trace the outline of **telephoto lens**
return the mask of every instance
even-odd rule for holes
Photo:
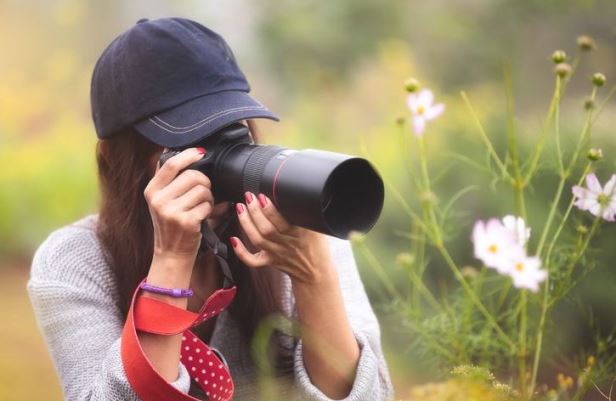
[[[188,167],[201,171],[208,176],[212,184],[212,192],[217,202],[242,202],[244,193],[249,191],[255,194],[262,193],[271,199],[278,210],[289,223],[347,240],[350,231],[367,232],[374,226],[382,210],[384,198],[384,187],[382,179],[370,162],[365,159],[345,154],[313,149],[295,150],[273,145],[258,145],[253,143],[248,127],[238,122],[218,131],[197,144],[190,146],[203,146],[208,150],[204,158]],[[161,164],[181,150],[174,149],[161,155]]]

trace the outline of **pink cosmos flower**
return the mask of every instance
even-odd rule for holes
[[[495,269],[502,274],[507,274],[511,266],[510,260],[515,258],[520,254],[524,254],[524,248],[518,243],[514,232],[506,228],[500,220],[493,218],[486,223],[480,220],[476,222],[473,229],[472,238],[474,246],[474,255],[483,262],[486,267]]]
[[[575,198],[575,206],[582,210],[587,210],[595,216],[601,217],[607,221],[616,221],[616,174],[613,175],[603,188],[595,174],[591,173],[586,176],[586,188],[581,186],[573,186],[572,191]]]
[[[525,247],[530,235],[530,228],[527,228],[523,218],[511,215],[507,215],[501,220],[493,218],[485,222],[480,220],[475,223],[472,236],[475,257],[481,260],[486,267],[495,269],[501,274],[510,276],[515,287],[537,291],[540,283],[547,278],[548,272],[541,269],[541,260],[535,256],[531,257],[527,256]]]
[[[538,291],[539,287],[539,284],[547,278],[547,271],[541,269],[541,261],[537,256],[529,257],[523,254],[519,254],[514,258],[509,260],[510,266],[508,269],[509,275],[512,279],[515,287],[528,289],[534,292]]]
[[[407,102],[408,107],[411,112],[412,118],[413,131],[417,137],[422,136],[425,130],[426,122],[434,119],[441,115],[445,109],[445,105],[441,103],[433,104],[434,98],[433,93],[428,89],[424,89],[417,93],[411,93],[408,95]]]

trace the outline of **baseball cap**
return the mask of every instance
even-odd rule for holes
[[[249,95],[250,87],[230,48],[220,35],[196,22],[185,18],[161,18],[152,20],[141,19],[132,27],[112,41],[99,58],[94,68],[91,84],[91,100],[92,114],[97,136],[102,139],[113,135],[125,128],[132,126],[141,134],[153,142],[169,148],[184,147],[198,142],[225,126],[244,119],[265,118],[279,121],[278,117],[262,104]]]

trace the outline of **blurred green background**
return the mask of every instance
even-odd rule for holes
[[[600,70],[609,78],[603,95],[616,79],[616,2],[612,0],[452,0],[413,1],[341,0],[334,1],[290,0],[163,1],[2,0],[0,7],[0,302],[6,319],[0,334],[0,400],[61,399],[61,390],[43,341],[39,335],[25,290],[32,253],[50,231],[97,209],[98,196],[94,154],[95,137],[89,107],[89,84],[93,65],[104,47],[117,35],[143,17],[180,16],[192,18],[220,33],[228,41],[252,86],[252,94],[282,117],[281,123],[261,122],[265,143],[297,148],[317,148],[370,157],[376,168],[414,204],[417,200],[408,183],[395,118],[406,113],[403,81],[413,75],[435,91],[437,99],[448,106],[443,117],[428,127],[427,144],[439,199],[445,201],[464,186],[475,184],[482,187],[461,200],[450,246],[461,264],[473,263],[468,237],[473,220],[513,212],[513,196],[505,186],[490,187],[490,177],[452,158],[453,150],[480,161],[486,155],[458,92],[466,89],[501,153],[506,143],[505,100],[502,79],[503,64],[511,65],[517,122],[522,136],[522,148],[533,145],[554,86],[550,53],[558,48],[575,54],[575,38],[582,33],[593,36],[599,49],[590,53],[569,87],[562,112],[564,144],[572,144],[581,126],[583,98],[590,93],[589,74]],[[589,346],[592,332],[587,317],[590,310],[604,333],[615,329],[616,281],[616,231],[613,224],[605,227],[594,245],[600,266],[575,290],[576,299],[559,309],[554,324],[561,328],[551,344],[554,367],[562,354],[574,358],[575,352]],[[362,256],[356,254],[366,288],[381,319],[384,347],[399,398],[407,397],[409,386],[432,378],[408,351],[409,337],[387,310],[381,285]],[[405,273],[395,263],[395,255],[409,249],[408,241],[394,233],[411,227],[393,197],[388,193],[382,217],[366,240],[401,289],[405,289]],[[607,155],[597,171],[602,182],[616,171],[616,104],[612,101],[597,122],[593,142]],[[549,148],[538,180],[533,184],[528,201],[530,226],[539,231],[556,184]],[[436,280],[449,275],[435,254],[430,276]],[[363,154],[359,142],[363,136],[370,155]],[[544,382],[554,381],[547,372]]]

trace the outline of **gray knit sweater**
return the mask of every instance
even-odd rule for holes
[[[121,332],[124,324],[117,300],[117,290],[111,270],[103,257],[101,246],[95,233],[96,215],[89,215],[71,224],[58,229],[51,233],[35,252],[27,288],[39,328],[43,335],[62,386],[65,399],[73,401],[95,400],[102,401],[138,400],[125,375],[120,356]],[[359,276],[349,241],[329,236],[334,263],[337,268],[347,314],[361,351],[358,368],[352,390],[346,400],[366,400],[375,401],[391,399],[393,391],[385,361],[382,354],[379,326]],[[210,344],[220,350],[225,357],[236,385],[235,400],[258,399],[256,369],[251,361],[249,344],[241,340],[238,326],[226,311],[217,320]],[[288,394],[279,399],[286,399],[330,400],[311,381],[303,363],[301,339],[294,351],[294,382]],[[283,307],[288,316],[296,315],[289,276],[283,276]],[[194,395],[190,377],[184,365],[180,361],[178,378],[172,385],[183,392]]]

